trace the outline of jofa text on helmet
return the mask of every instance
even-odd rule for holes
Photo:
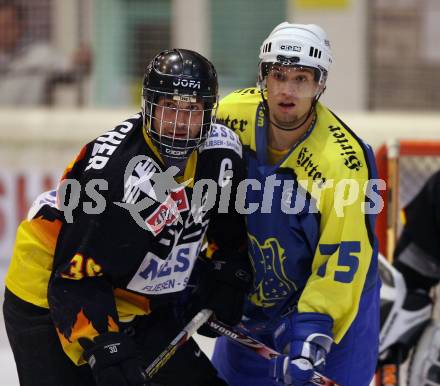
[[[187,79],[175,78],[173,81],[173,86],[178,86],[191,88],[196,89],[200,89],[200,80],[196,81],[192,79]]]

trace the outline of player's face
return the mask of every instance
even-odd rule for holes
[[[318,93],[320,89],[319,85],[314,79],[314,73],[312,69],[300,68],[289,66],[273,66],[270,70],[267,76],[267,97],[271,119],[272,121],[281,126],[289,127],[301,122],[305,116],[309,113],[313,99]]]
[[[204,103],[192,97],[184,97],[176,96],[176,100],[171,97],[160,97],[158,102],[154,110],[153,123],[154,130],[161,135],[179,139],[193,139],[199,136],[203,121],[204,107]]]

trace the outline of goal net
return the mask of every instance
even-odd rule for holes
[[[382,254],[386,255],[391,260],[396,241],[403,227],[401,216],[401,211],[416,195],[430,176],[440,168],[440,140],[393,140],[381,146],[376,153],[376,159],[379,177],[386,181],[387,189],[381,193],[384,200],[384,209],[378,216],[376,229],[379,240],[379,247]]]

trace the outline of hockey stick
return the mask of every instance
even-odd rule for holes
[[[244,346],[249,348],[259,355],[267,359],[272,359],[282,355],[278,352],[265,345],[265,344],[231,327],[226,325],[212,317],[206,322],[212,330]],[[310,382],[315,385],[328,386],[338,386],[338,384],[321,374],[315,371]]]
[[[151,379],[156,372],[165,365],[170,358],[174,355],[178,348],[188,341],[190,338],[197,330],[200,327],[211,317],[212,311],[208,309],[203,309],[193,317],[193,318],[172,341],[165,350],[161,352],[158,356],[144,371],[144,375],[147,379]]]

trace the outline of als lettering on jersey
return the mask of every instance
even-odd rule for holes
[[[189,204],[185,190],[186,189],[182,189],[176,192],[171,192],[166,201],[159,206],[146,220],[146,224],[149,230],[156,236],[162,231],[164,227],[174,224],[178,219],[180,217],[180,213],[189,210]]]
[[[285,265],[287,258],[284,250],[277,239],[273,237],[266,239],[261,245],[253,235],[249,234],[249,238],[252,251],[254,264],[262,266],[260,267],[254,267],[256,273],[255,282],[255,287],[254,292],[250,295],[251,302],[260,307],[270,307],[290,296],[292,291],[296,291],[297,287],[295,283],[291,281],[285,271]]]
[[[242,158],[242,148],[241,143],[238,136],[231,130],[225,126],[217,124],[214,125],[210,134],[208,138],[200,148],[200,152],[210,149],[217,148],[223,148],[230,149],[236,152]]]
[[[201,244],[200,242],[191,242],[193,243],[182,244],[174,248],[166,259],[161,259],[153,253],[148,252],[138,270],[127,286],[128,289],[145,294],[162,294],[182,291],[185,289],[192,271],[195,261],[198,255]]]

